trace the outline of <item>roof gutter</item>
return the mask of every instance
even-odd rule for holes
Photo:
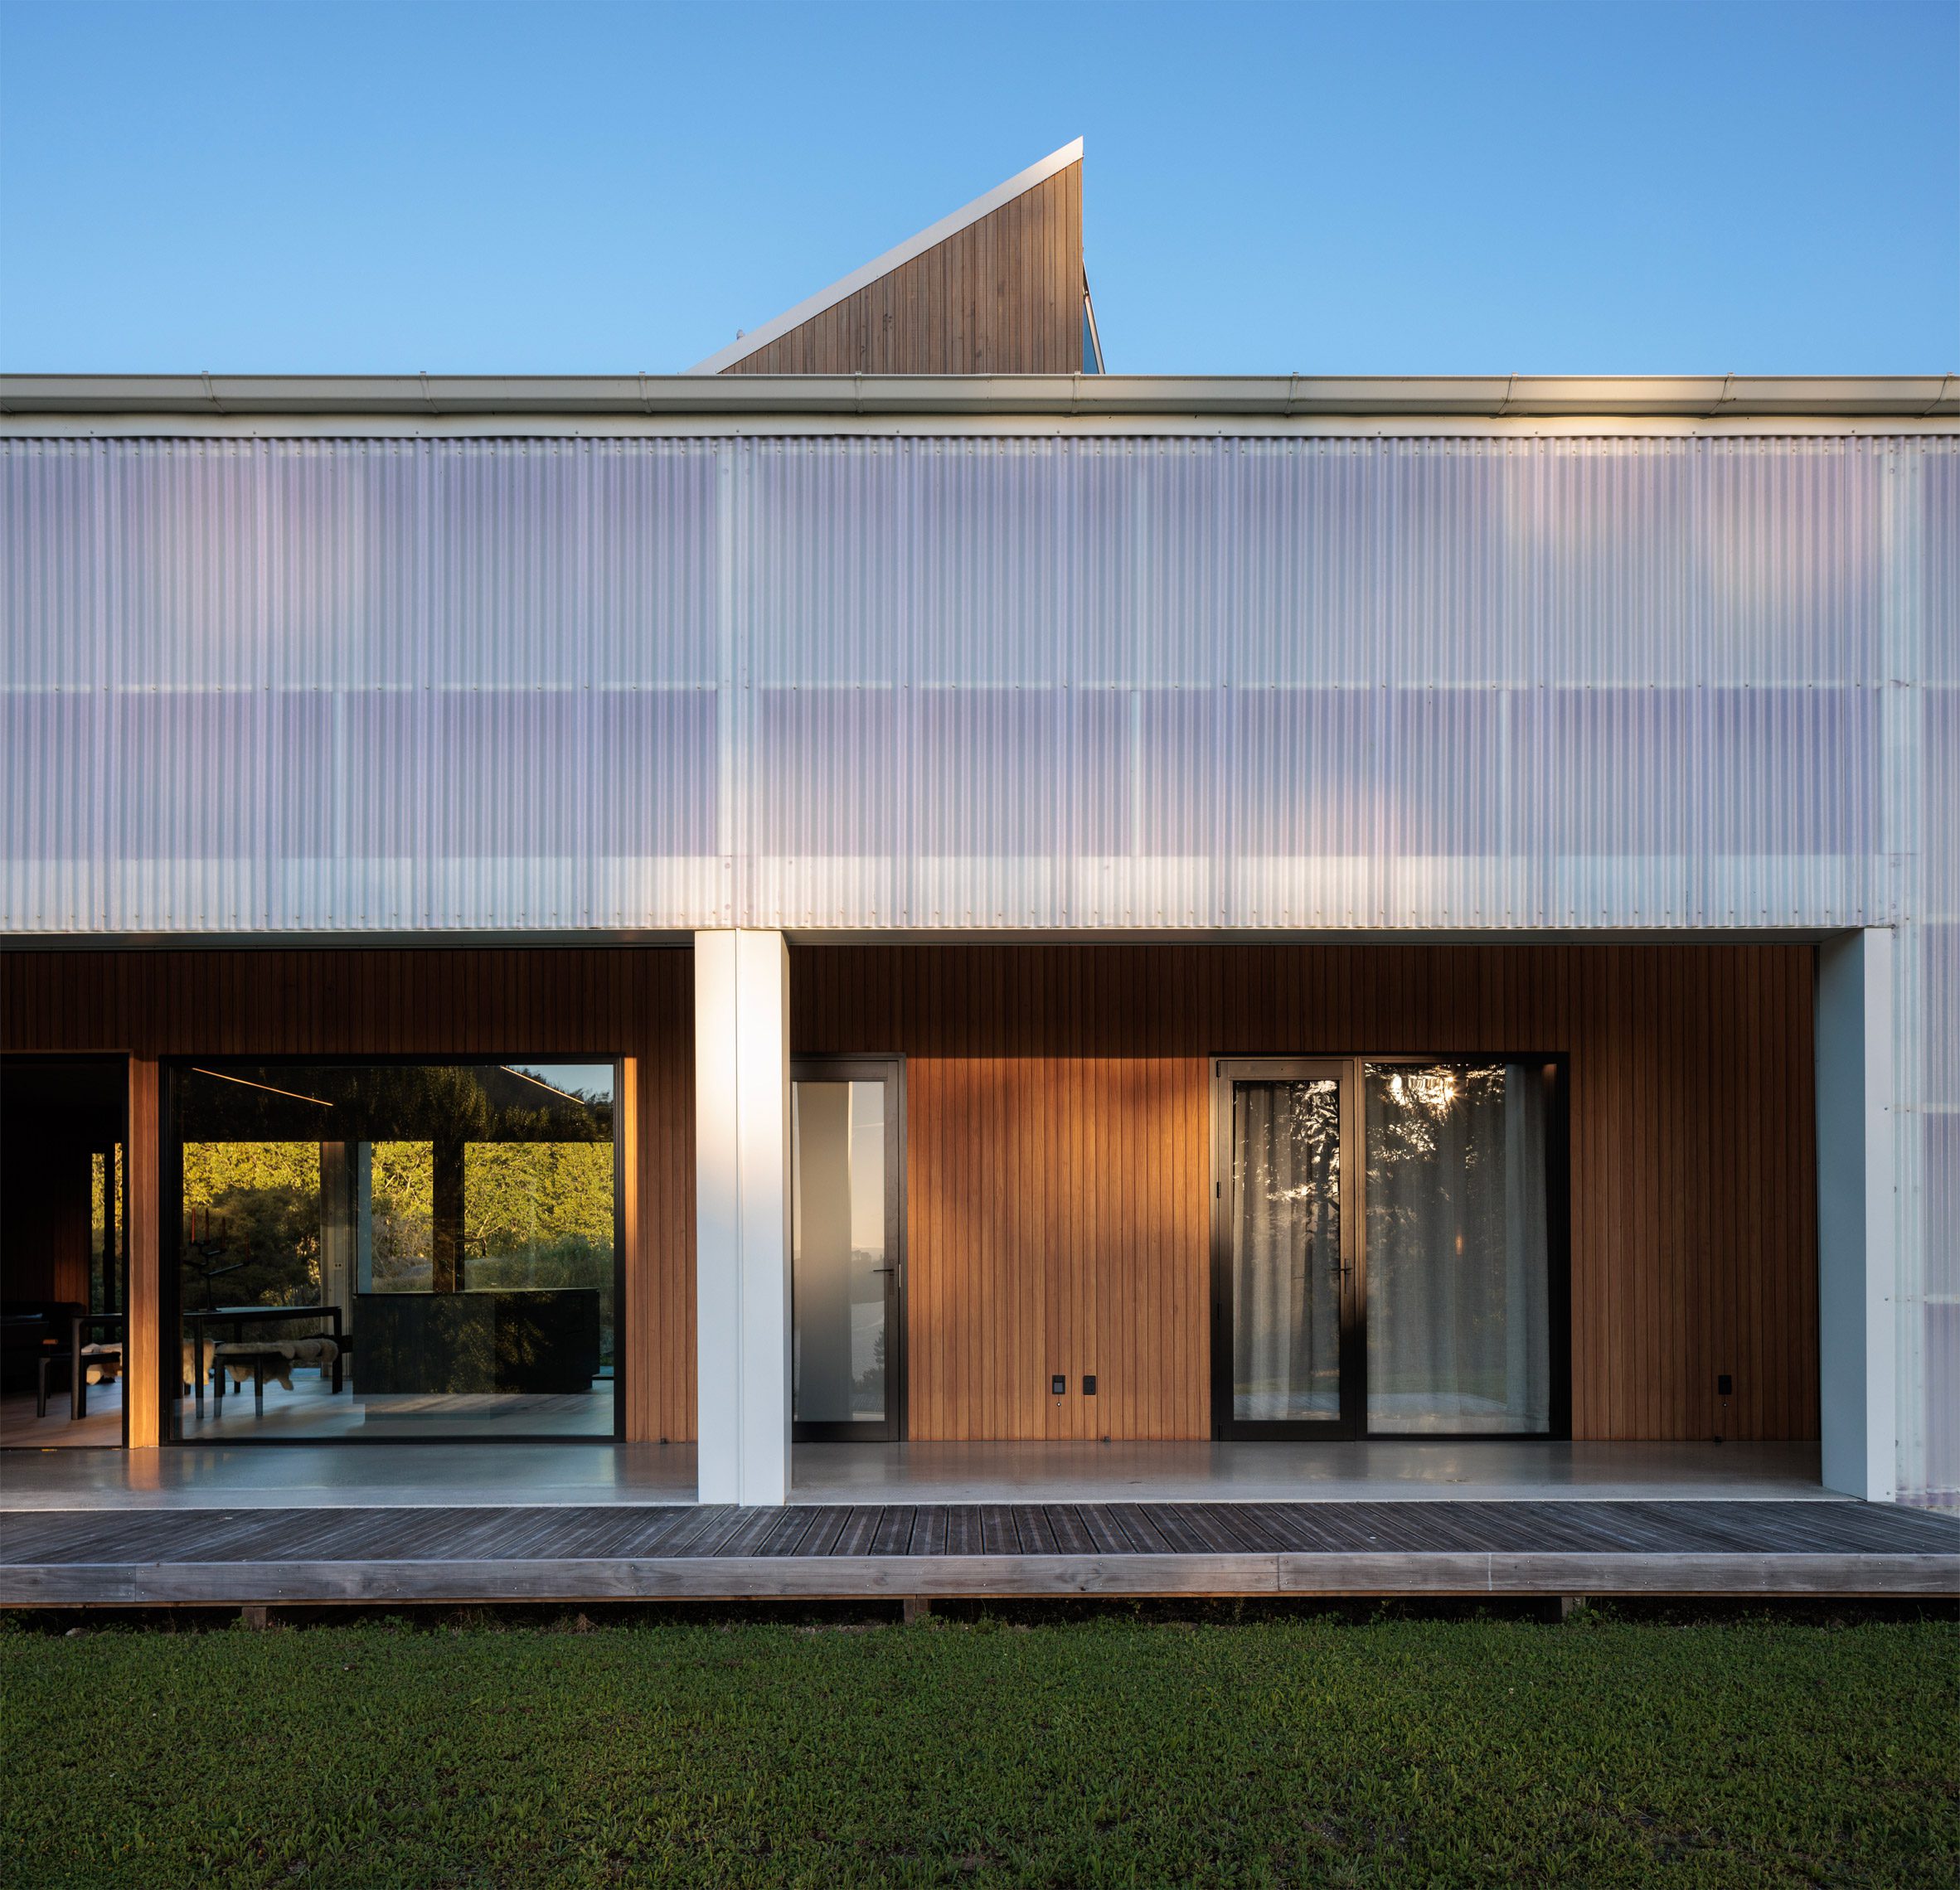
[[[0,415],[599,416],[939,415],[1211,418],[1417,416],[1472,419],[1612,416],[1691,419],[1793,416],[1960,419],[1960,376],[1442,376],[1395,377],[1068,376],[265,376],[0,375]]]

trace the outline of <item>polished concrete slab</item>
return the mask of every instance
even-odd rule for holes
[[[1341,1443],[1228,1442],[813,1444],[794,1450],[792,1503],[1218,1502],[1696,1499],[1739,1500],[1825,1499],[1816,1443],[1570,1443],[1537,1440],[1375,1439]]]
[[[180,1421],[186,1443],[219,1445],[255,1442],[468,1442],[589,1438],[609,1444],[614,1421],[614,1397],[609,1384],[591,1393],[562,1396],[361,1396],[354,1386],[337,1395],[308,1374],[289,1389],[274,1382],[264,1388],[263,1411],[256,1407],[250,1384],[220,1399],[207,1396],[201,1412],[187,1398]],[[32,1393],[0,1399],[0,1450],[122,1447],[122,1387],[114,1384],[90,1388],[86,1416],[74,1420],[65,1389],[51,1397],[46,1414],[37,1417]]]
[[[609,1380],[589,1393],[565,1395],[483,1394],[365,1394],[352,1379],[337,1395],[323,1374],[298,1376],[290,1390],[275,1383],[264,1387],[263,1412],[257,1408],[250,1385],[233,1391],[221,1401],[207,1396],[200,1411],[194,1400],[184,1398],[179,1420],[182,1437],[186,1443],[219,1444],[260,1441],[337,1442],[517,1442],[583,1438],[610,1443],[614,1422],[614,1393]]]
[[[0,1400],[0,1450],[17,1448],[120,1448],[124,1432],[120,1384],[89,1387],[86,1414],[78,1421],[70,1418],[70,1398],[65,1388],[51,1392],[46,1415],[36,1417],[35,1396],[31,1393],[11,1394]]]
[[[805,1444],[794,1448],[792,1504],[803,1505],[1162,1501],[1222,1503],[1453,1500],[1825,1500],[1815,1444],[1660,1444],[1394,1439],[1335,1444],[1230,1443]],[[0,1453],[0,1510],[250,1508],[692,1504],[696,1455],[691,1445],[482,1442],[178,1447],[146,1451],[47,1450]]]
[[[696,1462],[693,1446],[622,1445],[608,1441],[527,1442],[458,1441],[442,1443],[182,1445],[143,1451],[56,1450],[0,1452],[0,1511],[115,1509],[472,1507],[522,1501],[531,1505],[691,1505],[695,1495]]]

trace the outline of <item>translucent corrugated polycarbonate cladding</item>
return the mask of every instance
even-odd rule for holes
[[[14,934],[843,928],[1674,928],[1897,925],[1902,1282],[1902,1401],[1919,1412],[1960,1374],[1960,441],[1948,436],[1392,439],[979,437],[689,439],[12,439],[0,445],[6,569],[0,578],[0,922]],[[1919,1490],[1960,1486],[1952,1424],[1902,1447]]]
[[[1953,442],[1943,439],[1122,439],[954,438],[688,441],[14,441],[7,446],[7,923],[24,931],[902,926],[1677,926],[1848,923],[1895,913],[1914,818],[1887,763],[1956,663],[1929,633],[1950,596]]]

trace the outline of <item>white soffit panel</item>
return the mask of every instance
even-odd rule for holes
[[[769,322],[746,333],[686,371],[695,375],[717,375],[1006,205],[1082,158],[1084,140],[1079,138]]]

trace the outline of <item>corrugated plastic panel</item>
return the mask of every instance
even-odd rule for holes
[[[948,436],[915,439],[31,440],[1,443],[0,925],[17,934],[797,927],[1631,928],[1898,925],[1902,1480],[1912,1493],[1960,1490],[1960,442],[1952,438],[1070,438]]]
[[[30,931],[694,926],[1633,926],[1852,923],[1896,911],[1902,805],[1885,773],[1914,673],[1892,662],[1902,617],[1923,618],[1953,584],[1900,494],[1951,495],[1950,440],[944,439],[16,441],[6,447],[8,925]]]
[[[5,448],[5,907],[9,929],[44,932],[583,927],[686,922],[666,916],[725,909],[725,871],[718,862],[717,495],[715,453],[696,444],[416,443],[150,441],[109,443],[10,442]]]

